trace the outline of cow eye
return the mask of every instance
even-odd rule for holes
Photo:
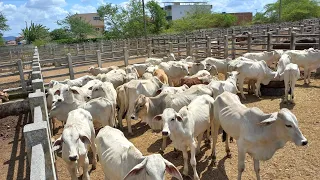
[[[95,91],[98,91],[98,89],[95,89]]]
[[[69,89],[68,89],[65,91],[69,91]]]
[[[291,128],[292,128],[292,125],[285,125],[286,127]]]
[[[140,105],[140,109],[141,108],[144,106]]]
[[[174,121],[176,119],[172,118],[171,121]]]

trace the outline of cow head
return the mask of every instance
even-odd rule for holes
[[[161,180],[165,179],[165,172],[169,173],[171,175],[179,180],[183,179],[180,173],[174,165],[170,162],[165,159],[159,154],[151,154],[153,155],[146,156],[141,159],[142,161],[134,167],[129,172],[125,177],[124,180],[135,179],[156,180]]]
[[[279,138],[284,141],[289,141],[293,142],[298,146],[302,146],[307,145],[308,142],[301,132],[298,126],[298,121],[295,115],[289,110],[285,108],[282,108],[279,112],[275,113],[274,113],[268,118],[260,122],[261,125],[266,126],[273,124],[274,124],[275,128],[276,128],[276,132]]]
[[[5,102],[9,101],[9,96],[7,92],[0,91],[0,96],[1,102]]]
[[[158,115],[153,118],[153,121],[162,121],[163,125],[162,136],[170,136],[171,132],[172,129],[176,127],[176,123],[181,122],[182,122],[182,118],[180,114],[179,114],[172,108],[166,108],[163,112],[162,114]]]
[[[140,113],[146,113],[147,105],[148,100],[146,96],[141,94],[140,94],[136,100],[134,104],[134,108],[133,113],[131,116],[131,119],[137,120]]]

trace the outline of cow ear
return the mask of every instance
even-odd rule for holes
[[[179,180],[183,180],[183,179],[180,173],[174,165],[170,162],[165,159],[164,160],[166,167],[166,172],[167,172],[171,175]]]
[[[182,117],[178,114],[176,114],[176,119],[180,122],[184,121],[183,120]]]
[[[142,172],[143,168],[144,170],[147,162],[147,159],[145,158],[142,162],[138,164],[132,169],[130,171],[125,177],[123,180],[135,179],[134,177],[138,175],[138,174]]]
[[[187,89],[189,89],[189,86],[185,84],[183,86]]]
[[[52,147],[52,151],[58,151],[56,150],[60,151],[62,149],[62,145],[63,141],[61,137],[61,136],[53,143]]]
[[[264,120],[259,123],[260,125],[265,126],[271,125],[272,123],[276,122],[277,118],[277,117],[272,116],[270,117],[269,118]]]
[[[56,90],[58,91],[55,91],[54,95],[60,95],[60,90]]]
[[[160,115],[157,115],[151,120],[156,121],[161,121],[162,119],[162,114],[158,114]]]
[[[91,144],[91,142],[89,138],[88,137],[84,135],[80,135],[80,140],[85,144]]]
[[[74,94],[79,94],[78,90],[74,89],[75,88],[70,88],[71,92]]]

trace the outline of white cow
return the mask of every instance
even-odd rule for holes
[[[110,127],[106,126],[100,130],[96,138],[95,142],[97,146],[97,150],[100,162],[105,176],[105,180],[121,180],[119,179],[127,180],[131,179],[144,180],[164,180],[165,178],[164,174],[166,172],[180,180],[182,180],[182,176],[174,165],[165,159],[159,154],[154,154],[146,156],[143,156],[141,152],[128,140],[120,130]]]
[[[145,63],[150,64],[156,66],[154,65],[159,65],[162,61],[163,63],[163,58],[147,58],[145,61]]]
[[[188,86],[184,84],[185,85],[183,85],[179,87],[172,87],[163,85],[163,87],[158,91],[161,91],[161,93],[165,93],[174,94],[181,93],[190,88]]]
[[[82,179],[86,180],[90,180],[89,171],[89,159],[87,155],[88,151],[87,147],[89,144],[93,152],[92,165],[92,169],[96,169],[96,155],[95,136],[95,132],[92,121],[92,117],[89,112],[83,109],[76,109],[68,113],[68,118],[63,130],[62,135],[54,142],[52,150],[54,151],[62,148],[62,156],[63,160],[67,163],[67,168],[70,174],[72,180],[78,180],[77,175],[77,171],[81,166],[83,170],[83,175]]]
[[[126,117],[128,127],[128,131],[131,135],[132,134],[131,123],[131,115],[133,111],[135,100],[138,98],[139,94],[143,94],[149,97],[151,96],[155,96],[158,91],[162,86],[164,84],[156,77],[151,78],[153,79],[141,80],[133,80],[129,82],[124,84],[123,87],[117,88],[117,92],[118,96],[117,102],[119,107],[118,118],[119,126],[122,127],[122,117]]]
[[[238,75],[239,89],[244,100],[245,99],[246,99],[243,92],[243,87],[244,81],[247,77],[249,79],[253,79],[257,80],[256,85],[255,83],[256,88],[255,93],[257,97],[261,96],[260,87],[260,83],[267,85],[275,77],[276,73],[277,72],[273,72],[267,65],[266,62],[262,60],[263,61],[253,62],[243,61],[236,66],[236,70],[240,73]]]
[[[250,59],[259,61],[264,60],[267,64],[269,66],[273,65],[271,64],[275,62],[276,62],[280,59],[281,55],[285,52],[282,50],[273,50],[275,51],[267,52],[267,51],[252,53],[246,53],[242,55],[244,57]]]
[[[152,64],[151,66],[150,66],[146,69],[146,73],[150,73],[153,74],[155,70],[157,70],[159,68],[158,65],[153,66]]]
[[[105,74],[111,71],[112,70],[119,69],[119,67],[117,66],[110,66],[106,68],[103,68],[91,66],[88,68],[88,72],[94,76],[97,76],[99,74]]]
[[[304,69],[304,82],[305,84],[310,83],[310,81],[311,71],[319,67],[320,63],[320,52],[319,50],[315,50],[309,49],[311,50],[301,50],[303,51],[295,50],[289,50],[284,53],[290,56],[290,62],[296,64],[300,67],[303,67]],[[307,83],[307,79],[308,77],[308,81]]]
[[[70,86],[76,86],[81,87],[83,86],[88,82],[94,79],[95,79],[95,77],[87,75],[83,76],[79,78],[73,80],[67,79],[63,81],[60,82],[60,83],[69,85]]]
[[[213,81],[208,85],[211,89],[212,88],[213,93],[213,97],[215,98],[219,95],[226,91],[230,92],[234,94],[237,94],[238,91],[237,86],[237,80],[238,72],[234,71],[233,70],[230,74],[228,71],[228,76],[229,76],[226,81]]]
[[[112,70],[106,74],[99,74],[97,75],[97,79],[101,80],[103,82],[111,82],[113,84],[114,88],[116,88],[121,85],[125,83],[125,79],[124,79],[126,75],[126,72],[122,69],[115,69],[117,70]]]
[[[138,78],[137,74],[135,73],[127,73],[124,78],[125,82],[126,83],[132,80],[137,80]]]
[[[220,73],[226,74],[227,70],[227,67],[229,59],[218,59],[210,57],[206,58],[205,60],[201,61],[202,64],[207,65],[207,64],[214,65],[219,73]]]
[[[210,123],[213,119],[213,107],[214,99],[208,95],[202,95],[193,100],[189,105],[184,107],[180,109],[178,113],[173,109],[169,108],[165,109],[161,115],[158,115],[153,119],[157,121],[163,120],[163,128],[162,133],[169,135],[173,143],[174,147],[183,152],[184,166],[183,174],[188,176],[188,154],[187,151],[189,146],[191,153],[190,163],[193,169],[194,175],[194,179],[200,180],[196,168],[196,160],[195,155],[200,152],[200,145],[203,137],[203,133],[207,130],[210,125]]]
[[[308,142],[301,132],[298,126],[298,122],[296,116],[288,109],[284,108],[277,112],[266,114],[256,107],[248,108],[241,103],[238,96],[229,92],[224,92],[215,99],[214,106],[214,119],[211,123],[213,144],[212,151],[212,157],[215,164],[216,156],[215,148],[220,125],[227,134],[236,139],[238,150],[238,180],[240,180],[245,167],[245,158],[247,153],[254,159],[254,169],[258,180],[261,178],[259,172],[260,170],[259,161],[262,160],[264,161],[270,159],[277,150],[283,147],[286,143],[288,141],[294,142],[297,146],[304,146]],[[228,141],[226,141],[226,151],[229,157],[230,155],[230,151]]]
[[[152,79],[154,76],[153,77],[153,73],[152,73],[147,72],[142,75],[141,79],[146,79],[144,80],[148,79]]]
[[[143,64],[133,64],[132,66],[136,69],[139,76],[137,77],[141,77],[146,71],[146,70],[149,66],[149,64],[145,64],[147,63]]]
[[[188,67],[188,65],[186,64],[180,63],[175,61],[172,61],[168,62],[164,62],[160,63],[159,68],[164,70],[168,77],[169,81],[169,85],[174,86],[174,82],[181,79],[183,77],[189,74]]]

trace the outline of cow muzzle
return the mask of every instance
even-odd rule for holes
[[[301,145],[304,146],[308,144],[308,142],[309,141],[305,140],[301,142]]]
[[[162,135],[164,136],[168,136],[169,134],[169,132],[167,131],[162,131]]]
[[[132,120],[137,120],[137,116],[134,114],[132,114],[131,117]]]
[[[72,161],[76,161],[78,158],[78,156],[76,155],[74,156],[69,156],[69,160]]]

